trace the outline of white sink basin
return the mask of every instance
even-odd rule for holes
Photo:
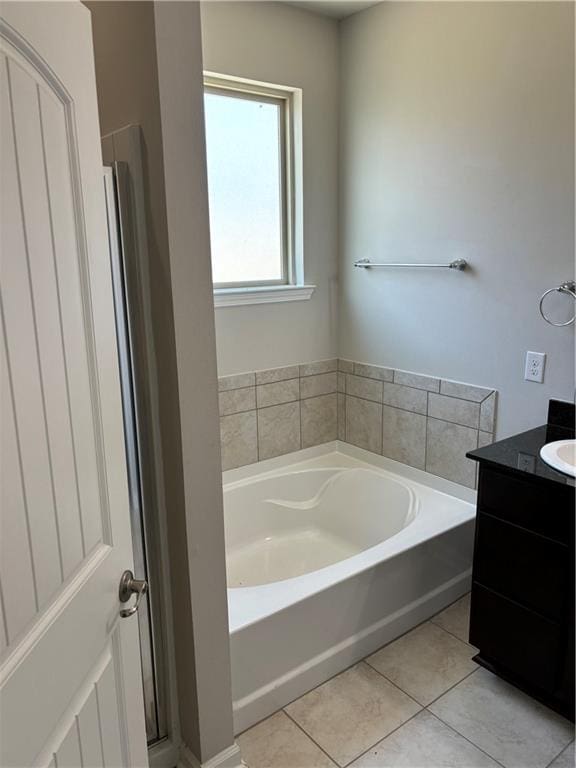
[[[576,477],[576,440],[562,440],[549,443],[543,446],[540,451],[541,458],[549,465],[555,469],[565,474]]]

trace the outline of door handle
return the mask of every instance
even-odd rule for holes
[[[140,605],[142,599],[146,593],[148,588],[148,584],[145,580],[135,579],[131,570],[125,570],[120,580],[118,596],[121,603],[126,603],[134,593],[136,596],[136,600],[133,606],[126,608],[120,610],[120,617],[125,618],[131,616],[136,613]]]

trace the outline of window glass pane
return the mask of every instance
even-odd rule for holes
[[[283,280],[282,217],[281,171],[279,145],[281,112],[280,105],[263,101],[213,93],[205,93],[208,179],[213,277],[214,283],[254,282]]]

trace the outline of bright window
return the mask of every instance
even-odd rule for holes
[[[209,204],[213,280],[215,288],[227,288],[289,284],[292,278],[290,186],[291,182],[290,121],[290,93],[246,86],[240,83],[209,78],[205,87],[205,109]]]

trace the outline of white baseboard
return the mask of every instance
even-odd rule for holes
[[[240,733],[325,681],[374,652],[432,616],[470,590],[471,569],[431,591],[419,599],[332,647],[327,649],[323,653],[276,679],[242,699],[233,702],[234,720],[234,730],[236,734]]]
[[[201,763],[186,745],[182,743],[177,768],[245,768],[238,745],[234,742],[231,746],[216,755],[205,762]]]

